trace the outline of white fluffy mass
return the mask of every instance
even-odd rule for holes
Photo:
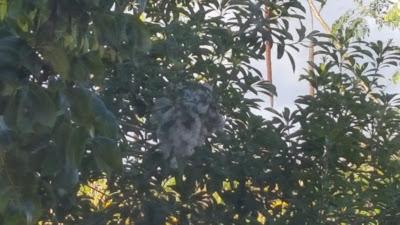
[[[211,88],[205,85],[195,85],[197,86],[183,88],[178,92],[178,96],[174,99],[162,98],[157,100],[154,107],[153,119],[157,126],[157,137],[160,143],[160,149],[165,159],[169,160],[172,167],[177,167],[177,159],[181,159],[190,156],[194,153],[195,148],[204,144],[206,137],[219,130],[223,130],[224,120],[217,110],[215,102],[212,97],[212,92]]]

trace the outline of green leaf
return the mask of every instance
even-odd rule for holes
[[[53,177],[62,170],[62,167],[59,165],[63,165],[64,161],[64,157],[61,152],[59,152],[60,149],[64,149],[62,147],[58,148],[52,147],[47,150],[43,155],[43,160],[40,167],[41,175],[45,176],[49,176]]]
[[[30,90],[31,92],[31,100],[34,106],[33,111],[35,114],[35,121],[36,121],[41,124],[48,127],[53,127],[54,123],[55,123],[57,114],[55,105],[53,101],[44,89],[40,87],[35,86],[31,86]]]
[[[33,128],[34,120],[33,116],[35,112],[34,111],[34,107],[30,99],[31,97],[29,90],[22,90],[20,93],[20,97],[18,107],[16,113],[17,116],[16,121],[16,129],[22,132],[28,133],[33,132]]]
[[[5,214],[3,219],[4,223],[3,225],[20,225],[24,224],[25,225],[26,223],[24,215],[22,213],[10,212],[12,213],[7,213]]]
[[[102,61],[98,52],[92,51],[88,53],[87,53],[81,57],[74,60],[72,64],[71,74],[71,78],[75,81],[85,81],[89,80],[89,75],[92,74],[94,75],[94,80],[95,84],[101,84],[104,78],[105,68],[105,67]]]
[[[0,0],[0,21],[3,21],[7,15],[8,1],[9,0]]]
[[[55,183],[58,189],[59,194],[63,195],[69,192],[71,188],[75,187],[79,180],[79,168],[81,161],[82,157],[84,153],[87,141],[89,136],[87,130],[81,127],[75,127],[74,125],[67,122],[64,122],[59,125],[55,131],[54,140],[56,147],[54,150],[59,150],[51,152],[52,156],[47,156],[46,158],[44,172],[51,175],[57,174]],[[52,159],[55,161],[61,163],[55,167],[54,162],[48,161]]]
[[[72,80],[79,82],[87,81],[89,78],[89,72],[85,63],[80,59],[75,59],[71,67],[71,76]]]
[[[12,199],[12,195],[11,188],[9,186],[5,186],[4,185],[0,186],[0,215],[3,214],[6,209],[8,205],[10,200]]]
[[[66,163],[72,166],[73,167],[78,167],[80,164],[86,148],[86,144],[89,138],[89,134],[87,130],[86,129],[82,127],[78,127],[76,128],[72,127],[69,135],[67,144],[65,148],[66,158]]]
[[[255,85],[258,89],[256,90],[264,94],[271,96],[275,96],[277,95],[276,88],[271,82],[267,81],[258,81]]]
[[[68,194],[70,194],[74,187],[75,188],[79,181],[79,172],[78,168],[73,166],[74,165],[65,165],[60,173],[58,173],[55,179],[54,185],[56,189],[59,196],[64,196]]]
[[[68,101],[71,106],[70,108],[71,110],[73,120],[74,120],[79,123],[84,125],[90,127],[93,121],[93,119],[91,107],[91,95],[89,91],[84,88],[80,87],[74,87],[76,88],[68,89],[66,92],[67,98],[68,96]]]
[[[277,47],[277,58],[280,59],[282,58],[284,53],[285,45],[281,44],[278,44]]]
[[[70,61],[67,54],[66,50],[53,44],[53,45],[44,46],[42,49],[42,54],[45,60],[49,62],[53,68],[55,72],[61,75],[64,79],[69,80],[70,66]]]
[[[105,136],[111,138],[115,138],[117,134],[118,128],[117,124],[116,119],[113,114],[109,111],[103,102],[100,98],[90,93],[87,89],[80,87],[76,87],[67,92],[69,101],[71,105],[71,110],[73,119],[89,128],[94,127],[95,129],[96,135]]]
[[[305,38],[306,28],[301,22],[300,26],[301,24],[301,27],[297,29],[296,30],[299,37],[299,40],[303,40]]]
[[[11,186],[7,187],[0,184],[0,219],[3,223],[1,224],[17,225],[22,224],[31,225],[35,224],[36,220],[40,217],[42,210],[40,202],[37,200],[36,196],[32,197],[24,196],[19,196],[13,191]]]
[[[118,125],[117,125],[115,116],[109,111],[101,99],[96,96],[93,96],[92,99],[91,103],[93,112],[95,117],[94,121],[95,131],[97,135],[104,136],[111,138],[115,138],[117,134],[118,130]]]
[[[11,129],[15,129],[23,133],[28,133],[33,132],[37,125],[39,125],[51,128],[54,124],[56,120],[57,114],[55,104],[42,87],[32,86],[19,90],[10,100],[5,111],[4,119]]]
[[[88,69],[94,76],[94,81],[96,84],[100,84],[103,82],[104,78],[105,71],[105,67],[100,57],[100,56],[99,52],[92,51],[84,55],[83,59]]]
[[[116,23],[116,18],[115,18],[117,14],[115,14],[97,13],[99,14],[94,14],[94,22],[96,26],[96,35],[97,33],[99,39],[102,44],[110,45],[114,47],[118,46],[121,44],[119,35],[122,31],[117,29],[119,28],[118,27]]]
[[[96,161],[97,164],[100,169],[108,173],[112,172],[113,171],[120,171],[122,168],[122,158],[119,150],[117,146],[116,142],[111,139],[104,137],[96,137],[93,141],[93,151]]]
[[[12,67],[16,67],[19,63],[19,51],[18,53],[20,43],[20,39],[18,38],[7,30],[3,29],[1,30],[0,31],[0,66],[9,68]]]

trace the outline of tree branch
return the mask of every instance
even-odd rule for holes
[[[272,66],[271,54],[272,46],[272,40],[270,40],[265,42],[265,48],[266,46],[265,52],[266,70],[266,80],[272,83],[272,75],[273,77]],[[265,10],[264,12],[265,18],[269,18],[270,16],[270,10],[268,7],[268,0],[265,5]],[[274,99],[272,95],[270,97],[270,106],[273,107],[274,105]]]
[[[320,23],[325,32],[329,34],[332,34],[332,32],[331,28],[322,17],[319,11],[315,5],[313,1],[314,0],[307,0],[308,3],[310,7],[311,11],[314,16]]]

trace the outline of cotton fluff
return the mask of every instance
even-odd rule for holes
[[[186,157],[190,156],[195,153],[195,148],[204,144],[206,137],[219,130],[223,130],[224,120],[217,110],[216,104],[212,96],[212,92],[211,88],[205,85],[193,85],[193,86],[181,88],[178,93],[175,99],[163,98],[158,99],[155,103],[153,111],[153,120],[157,127],[156,133],[160,144],[160,150],[167,161],[168,159],[172,167],[177,167],[177,161]]]

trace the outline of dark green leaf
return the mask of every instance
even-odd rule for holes
[[[63,78],[67,80],[71,78],[69,76],[70,72],[70,67],[71,67],[69,58],[67,53],[66,50],[61,47],[54,45],[43,46],[41,53],[43,54],[44,59],[50,63],[56,73],[60,74]]]
[[[284,51],[285,49],[285,45],[279,44],[277,46],[277,58],[280,59],[283,57]]]
[[[120,171],[122,168],[122,160],[121,155],[118,149],[117,144],[114,140],[104,137],[96,137],[93,141],[93,153],[95,157],[98,167],[102,170],[108,173],[115,171]]]

